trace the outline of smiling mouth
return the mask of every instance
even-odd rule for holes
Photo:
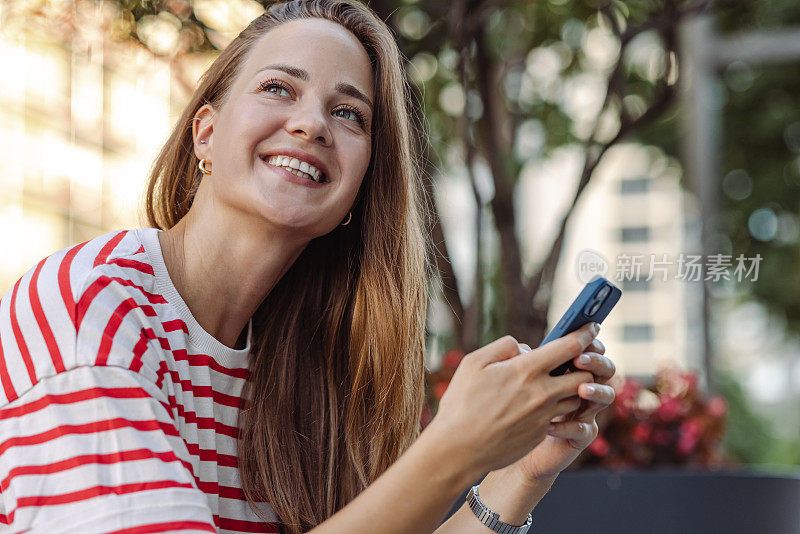
[[[277,155],[270,156],[266,155],[260,157],[264,162],[270,165],[282,168],[300,177],[306,178],[317,183],[328,183],[327,176],[320,170],[314,166],[304,161],[289,156]]]

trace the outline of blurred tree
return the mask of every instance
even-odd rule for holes
[[[736,62],[722,69],[719,93],[723,103],[722,166],[721,185],[723,202],[721,230],[730,241],[730,251],[750,257],[760,254],[763,259],[758,280],[744,289],[754,298],[762,302],[776,315],[786,319],[788,330],[800,334],[800,276],[795,275],[800,259],[800,155],[800,57],[791,64],[776,64],[764,67]],[[800,40],[800,4],[795,0],[745,0],[720,19],[720,31],[731,33],[754,29],[796,28]]]
[[[413,83],[418,108],[415,118],[429,133],[431,151],[419,155],[424,162],[428,200],[435,209],[433,181],[451,149],[457,149],[472,185],[477,210],[475,286],[469,303],[462,300],[438,213],[431,227],[442,291],[453,315],[455,345],[468,352],[505,332],[530,341],[543,338],[553,281],[570,215],[606,151],[626,137],[670,134],[668,110],[673,110],[679,69],[676,48],[676,28],[684,18],[716,9],[723,3],[712,0],[591,0],[587,2],[508,0],[374,0],[368,3],[394,30],[402,52],[409,61],[408,72]],[[270,2],[249,0],[75,0],[78,10],[114,6],[113,16],[105,16],[107,29],[116,37],[136,40],[158,55],[169,57],[178,77],[185,54],[221,49]],[[524,275],[522,252],[515,230],[514,193],[523,165],[566,145],[582,145],[585,157],[577,187],[552,241],[534,244],[549,253],[531,276]],[[497,264],[484,271],[482,211],[488,208],[500,246]],[[474,171],[480,165],[490,169],[493,194],[482,192]],[[50,17],[37,2],[11,2],[10,9],[26,9],[30,16]],[[524,132],[539,128],[544,138],[540,150],[524,146]],[[484,284],[494,286],[492,314],[484,317]],[[577,104],[576,90],[593,90],[594,104]],[[78,17],[63,16],[58,23],[73,31]],[[650,51],[643,57],[642,44]]]

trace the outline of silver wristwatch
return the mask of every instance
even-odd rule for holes
[[[501,534],[526,534],[532,523],[532,515],[529,513],[525,524],[518,526],[513,526],[499,520],[499,514],[490,509],[479,499],[478,490],[478,484],[472,487],[467,496],[466,502],[477,518],[482,523],[492,530]]]

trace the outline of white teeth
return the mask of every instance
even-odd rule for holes
[[[283,167],[300,176],[305,176],[319,183],[322,176],[322,172],[314,166],[304,161],[286,156],[279,155],[277,156],[270,156],[267,161],[269,164]],[[302,172],[301,175],[294,171]]]

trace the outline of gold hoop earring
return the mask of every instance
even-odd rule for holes
[[[348,216],[347,221],[341,224],[341,226],[345,226],[349,224],[351,221],[352,216],[351,212],[348,212]]]
[[[198,166],[200,170],[203,174],[207,175],[211,174],[211,171],[206,169],[205,164],[206,161],[205,158],[199,161]]]

